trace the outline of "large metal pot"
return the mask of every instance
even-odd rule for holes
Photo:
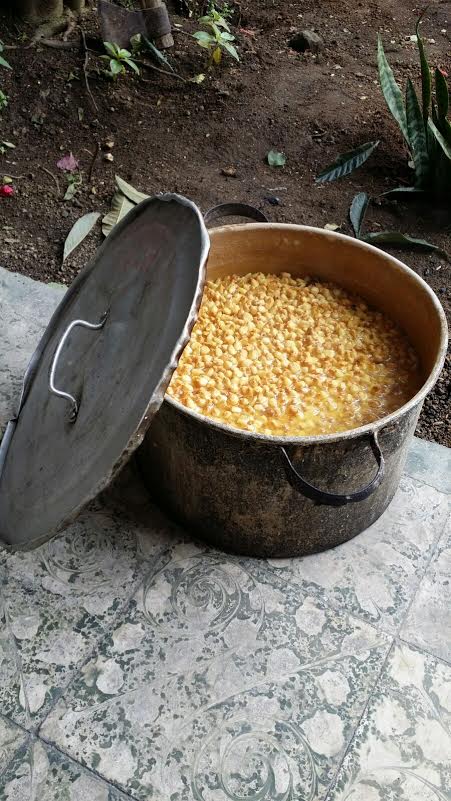
[[[233,273],[289,271],[299,276],[310,275],[335,282],[361,296],[400,324],[418,353],[425,382],[419,392],[396,412],[372,424],[335,435],[287,438],[256,435],[215,422],[166,397],[137,454],[143,475],[156,500],[187,527],[216,546],[243,554],[277,557],[303,555],[332,547],[352,538],[373,523],[387,507],[396,491],[424,398],[436,382],[444,360],[447,341],[446,320],[439,301],[425,282],[400,261],[369,245],[339,234],[304,226],[274,224],[249,224],[217,228],[210,231],[211,243],[207,274],[211,278]]]

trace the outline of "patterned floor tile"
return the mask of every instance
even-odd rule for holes
[[[451,801],[451,667],[403,644],[394,648],[371,702],[352,743],[332,792],[327,801]]]
[[[451,449],[438,444],[414,437],[411,445],[409,449],[406,467],[406,472],[413,477],[430,485],[443,492],[451,494]]]
[[[25,741],[28,735],[20,728],[10,721],[0,716],[0,776],[15,752]]]
[[[322,800],[344,753],[387,652],[390,639],[365,622],[334,612],[330,607],[289,586],[262,562],[241,560],[196,548],[193,544],[180,544],[159,564],[131,604],[128,615],[102,643],[97,657],[88,663],[41,727],[40,735],[142,801],[152,798],[176,801],[221,801],[258,798],[262,801]]]
[[[451,518],[446,525],[446,529],[439,543],[438,548],[416,595],[400,634],[401,638],[434,654],[451,663]]]
[[[22,747],[5,772],[0,778],[0,801],[127,801],[124,795],[71,760],[37,740]]]
[[[431,487],[405,476],[395,497],[387,510],[376,523],[356,538],[338,547],[316,555],[294,560],[267,560],[271,567],[282,577],[307,591],[376,625],[391,633],[395,633],[402,622],[438,539],[445,525],[449,509],[449,498]]]
[[[148,570],[151,558],[167,545],[168,534],[164,529],[153,526],[150,520],[141,528],[117,512],[113,514],[100,506],[83,515],[61,535],[34,551],[7,554],[3,566],[2,607],[0,617],[0,711],[30,729],[42,720],[49,706],[67,685],[76,669],[88,658],[97,641],[114,623],[119,612],[132,596]]]

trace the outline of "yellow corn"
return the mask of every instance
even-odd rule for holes
[[[205,414],[230,426],[269,435],[301,436],[339,432],[370,423],[397,409],[416,393],[421,383],[416,356],[406,337],[389,318],[367,306],[364,301],[333,284],[305,278],[296,278],[287,273],[272,275],[258,273],[242,276],[230,276],[207,282],[198,319],[167,393],[187,407]]]

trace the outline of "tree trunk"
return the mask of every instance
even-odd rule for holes
[[[22,18],[30,21],[43,22],[57,19],[63,15],[65,6],[75,12],[80,12],[84,10],[85,4],[85,0],[10,0],[6,4],[8,10],[18,15]]]

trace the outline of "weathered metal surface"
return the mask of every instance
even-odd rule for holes
[[[152,418],[160,406],[181,353],[189,340],[202,296],[209,239],[200,211],[189,201],[176,195],[162,195],[145,201],[131,211],[110,235],[93,260],[72,284],[54,315],[31,361],[24,384],[20,409],[5,459],[0,481],[0,539],[16,548],[34,547],[50,537],[74,519],[84,506],[108,485],[141,442]],[[78,328],[70,334],[58,363],[56,380],[65,393],[76,398],[77,416],[70,418],[66,403],[49,391],[49,375],[64,333],[75,320],[98,321],[108,309],[108,315],[104,326],[95,333]]]
[[[379,442],[385,461],[385,476],[380,486],[366,500],[337,508],[316,504],[292,488],[287,479],[280,445],[231,435],[201,422],[166,400],[154,420],[137,455],[143,477],[156,501],[193,532],[218,547],[241,554],[265,557],[291,557],[317,552],[349,540],[377,520],[390,502],[397,488],[422,402],[379,431]],[[377,469],[367,435],[318,444],[293,447],[294,463],[308,481],[329,492],[349,493],[370,481]]]
[[[437,381],[446,352],[447,332],[444,311],[430,287],[409,268],[381,250],[342,235],[304,226],[262,223],[221,227],[210,230],[211,246],[206,277],[215,278],[232,273],[288,271],[298,276],[315,275],[322,280],[330,280],[357,294],[398,322],[417,351],[425,381],[419,392],[402,407],[381,420],[341,434],[286,440],[237,430],[186,409],[176,401],[167,399],[153,422],[138,456],[143,474],[157,501],[197,534],[218,546],[244,554],[277,557],[301,555],[329,548],[352,538],[379,518],[394,495],[404,464],[407,450],[424,398]],[[283,447],[293,461],[296,474],[290,469]]]

